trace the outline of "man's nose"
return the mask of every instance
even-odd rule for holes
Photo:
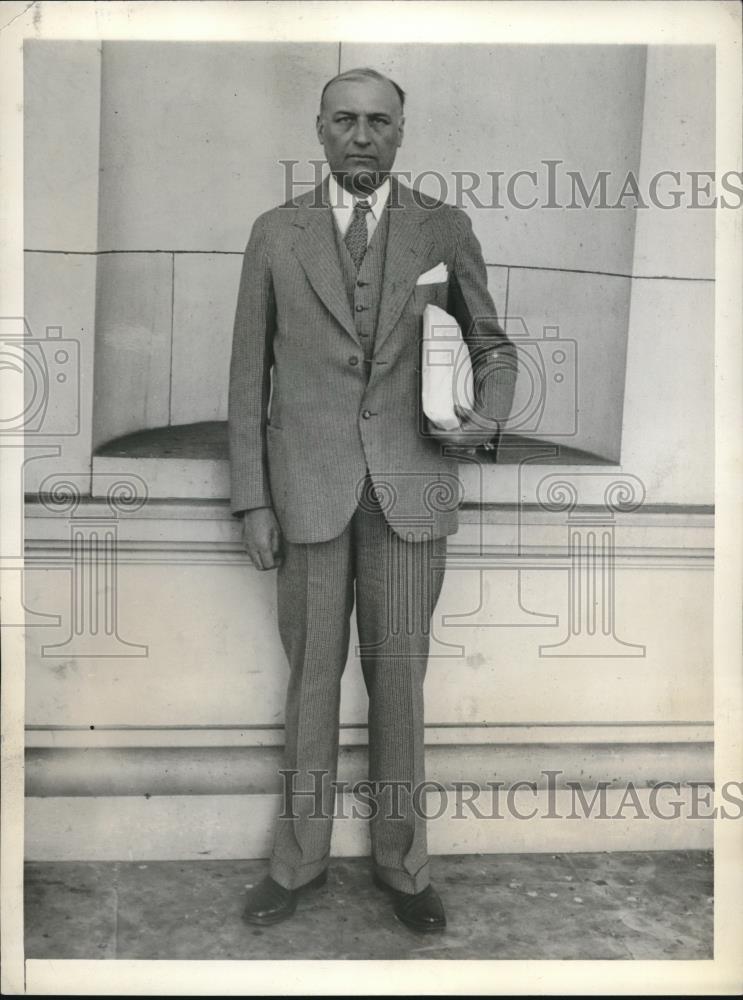
[[[359,146],[368,146],[371,140],[368,124],[361,120],[359,120],[356,125],[354,136],[354,142]]]

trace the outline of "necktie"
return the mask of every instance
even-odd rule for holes
[[[361,200],[355,204],[351,221],[344,238],[347,248],[358,272],[367,249],[368,237],[366,215],[371,209],[370,202]]]

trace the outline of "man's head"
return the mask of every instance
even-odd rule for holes
[[[344,187],[355,194],[366,194],[381,184],[391,169],[398,149],[402,142],[404,121],[403,110],[405,94],[398,85],[373,69],[360,68],[347,71],[331,79],[324,87],[316,125],[318,137],[323,146],[332,172]]]

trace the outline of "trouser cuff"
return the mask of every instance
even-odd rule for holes
[[[379,878],[394,889],[406,893],[415,894],[424,890],[430,882],[430,867],[428,861],[414,875],[399,869],[389,868],[375,864],[374,869]]]
[[[277,859],[272,859],[269,866],[269,874],[271,878],[288,890],[294,890],[300,888],[323,872],[328,867],[329,855],[324,858],[295,867],[289,865]]]

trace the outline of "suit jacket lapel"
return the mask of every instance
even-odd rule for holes
[[[316,198],[317,192],[313,192],[312,201],[308,204],[303,205],[294,224],[302,230],[294,245],[294,252],[316,293],[343,328],[360,344],[342,275],[331,208],[328,201],[326,180],[321,187],[320,198]]]
[[[410,190],[393,180],[389,208],[389,223],[382,290],[375,340],[375,352],[392,331],[413,288],[433,241],[427,238],[424,227],[431,213],[417,206]],[[333,217],[328,196],[327,178],[318,191],[313,192],[311,201],[302,206],[294,223],[301,231],[294,245],[294,252],[315,291],[328,309],[356,343],[361,344],[350,307],[339,261]]]
[[[382,292],[375,339],[375,353],[394,328],[405,304],[412,292],[422,264],[433,242],[427,238],[423,227],[428,220],[429,213],[415,204],[410,190],[392,180],[393,186],[390,197],[388,234]]]

